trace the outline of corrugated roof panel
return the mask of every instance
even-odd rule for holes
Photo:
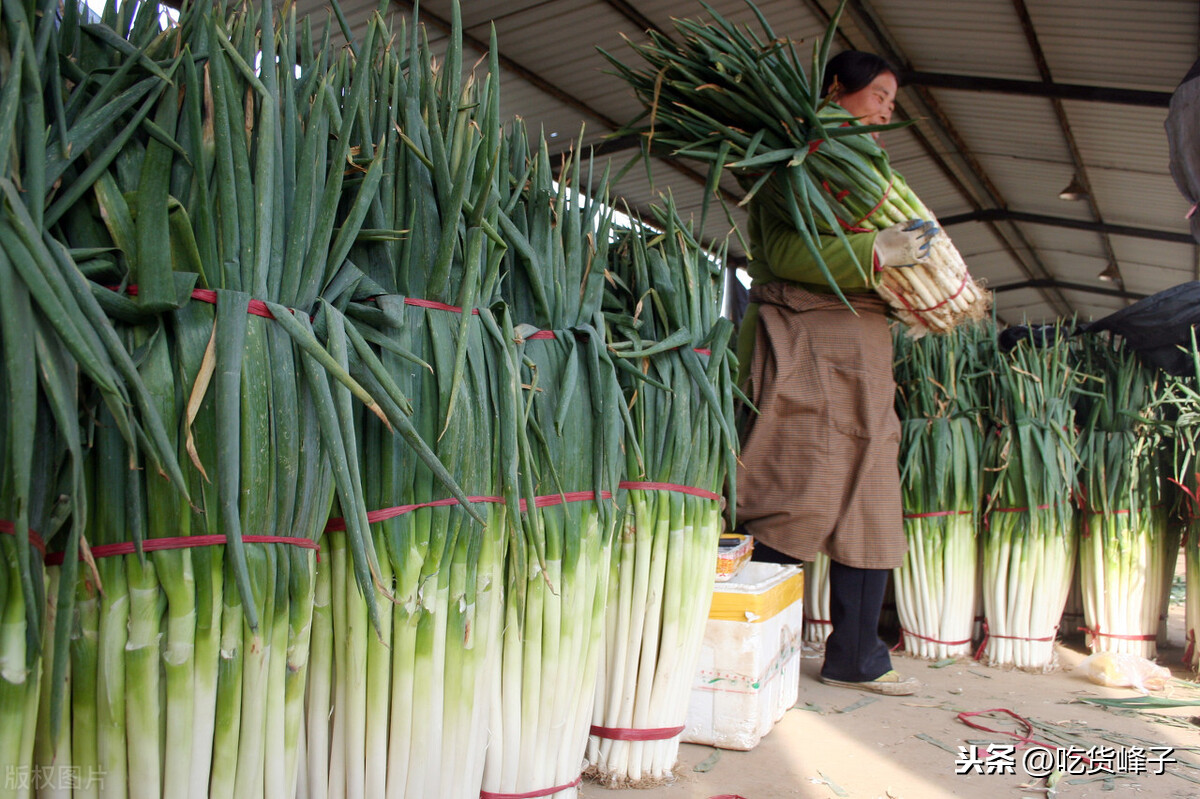
[[[560,0],[471,0],[461,3],[462,20],[464,27],[470,29],[487,27],[488,23],[494,21],[501,22],[511,15],[541,9],[543,14],[553,13],[560,4]],[[422,0],[421,7],[433,11],[445,19],[450,19],[450,3],[443,0]],[[473,30],[474,35],[480,35],[480,31]],[[482,35],[487,39],[486,29]]]
[[[943,0],[907,0],[901,3],[874,3],[874,7],[901,48],[910,59],[915,70],[972,75],[986,75],[1017,79],[1038,79],[1036,65],[1030,56],[1019,21],[1010,0],[973,0],[968,3]]]
[[[785,36],[802,43],[810,45],[824,33],[824,25],[800,3],[790,0],[763,0],[756,3],[777,36]],[[697,0],[639,0],[636,4],[637,10],[674,37],[675,29],[670,20],[675,17],[694,19],[704,19],[708,16]],[[761,29],[753,13],[743,0],[709,0],[708,4],[726,19],[738,25],[747,25],[755,34],[761,34]],[[802,58],[807,58],[811,52],[808,48],[798,50]]]
[[[1093,284],[1099,287],[1104,285],[1096,277],[1108,266],[1108,259],[1102,252],[1092,255],[1064,250],[1040,249],[1039,254],[1042,261],[1055,279],[1068,282]]]
[[[1197,246],[1122,236],[1112,236],[1111,241],[1123,273],[1128,269],[1135,269],[1142,266],[1153,268],[1163,268],[1193,275],[1197,267]]]
[[[1146,267],[1134,269],[1122,268],[1122,276],[1127,290],[1150,295],[1187,282],[1193,279],[1191,270],[1182,270]]]
[[[1048,162],[1070,163],[1070,153],[1065,143],[1051,103],[1048,99],[1015,95],[986,94],[969,91],[938,89],[933,92],[942,110],[953,118],[955,126],[973,152],[980,155],[1002,155]]]
[[[1105,222],[1138,226],[1187,234],[1189,229],[1184,217],[1190,206],[1184,199],[1169,176],[1111,170],[1102,170],[1090,176],[1093,190]]]
[[[1077,315],[1080,322],[1094,321],[1121,309],[1126,306],[1126,301],[1118,297],[1110,297],[1087,292],[1073,291],[1064,291],[1064,295],[1073,307],[1077,308]]]
[[[1105,258],[1105,253],[1101,236],[1098,233],[1061,227],[1022,222],[1018,224],[1022,232],[1033,247],[1038,250],[1054,251],[1060,253],[1072,253],[1091,258]]]
[[[1000,292],[997,296],[997,312],[1008,324],[1037,324],[1056,318],[1056,314],[1038,290],[1027,288]]]
[[[1026,0],[1054,81],[1060,82],[1172,91],[1197,56],[1197,5],[1195,0],[1161,0],[1134,2],[1123,0]]]
[[[1082,220],[1092,221],[1092,215],[1086,203],[1061,200],[1058,195],[1071,180],[1073,172],[1070,166],[1009,157],[1008,156],[979,156],[978,160],[1011,208],[1016,211]]]
[[[1104,103],[1066,102],[1065,109],[1074,135],[1087,166],[1151,172],[1165,174],[1169,172],[1169,150],[1164,125],[1167,113],[1165,108],[1142,108]]]

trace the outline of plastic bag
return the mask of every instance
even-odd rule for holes
[[[1098,652],[1087,657],[1079,663],[1075,670],[1080,671],[1094,684],[1109,687],[1132,687],[1145,695],[1152,690],[1162,690],[1172,675],[1168,669],[1137,655],[1106,652]]]

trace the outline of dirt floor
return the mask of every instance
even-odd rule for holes
[[[807,652],[802,665],[799,699],[754,750],[743,752],[683,743],[675,783],[651,789],[610,790],[586,782],[579,791],[582,799],[772,799],[779,797],[881,799],[941,799],[945,797],[1087,799],[1137,795],[1162,799],[1200,796],[1200,687],[1183,667],[1183,605],[1171,605],[1169,647],[1160,648],[1158,662],[1171,668],[1177,678],[1159,695],[1196,702],[1198,706],[1148,711],[1114,710],[1078,701],[1085,697],[1135,697],[1135,690],[1098,687],[1071,669],[1087,654],[1083,641],[1069,639],[1058,646],[1059,670],[1044,675],[988,667],[966,659],[936,668],[930,662],[897,655],[893,665],[924,683],[915,697],[889,698],[823,685],[817,679],[821,661],[818,652]],[[1041,742],[1054,735],[1069,735],[1082,754],[1090,747],[1113,746],[1117,758],[1130,757],[1138,746],[1154,759],[1153,746],[1173,747],[1163,774],[1129,774],[1107,779],[1079,762],[1048,791],[1046,778],[1031,778],[1023,768],[1023,747],[1015,750],[1015,774],[957,774],[960,748],[975,743],[1016,744],[1015,738],[972,730],[956,718],[959,712],[1003,708],[1044,726],[1034,737]],[[1012,720],[974,718],[990,729],[1019,730]]]

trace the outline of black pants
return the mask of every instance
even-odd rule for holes
[[[825,644],[825,658],[821,673],[823,677],[846,681],[871,681],[881,676],[892,668],[889,651],[878,635],[879,618],[886,589],[889,570],[857,568],[831,561],[829,577],[830,587],[830,618],[832,630]],[[754,559],[767,562],[793,564],[799,562],[794,558],[755,541]]]

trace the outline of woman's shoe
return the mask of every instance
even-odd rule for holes
[[[890,670],[874,680],[868,681],[848,681],[838,680],[821,676],[820,681],[826,684],[857,689],[878,694],[892,696],[905,696],[914,694],[920,686],[919,681],[911,677],[905,677],[894,670]]]

